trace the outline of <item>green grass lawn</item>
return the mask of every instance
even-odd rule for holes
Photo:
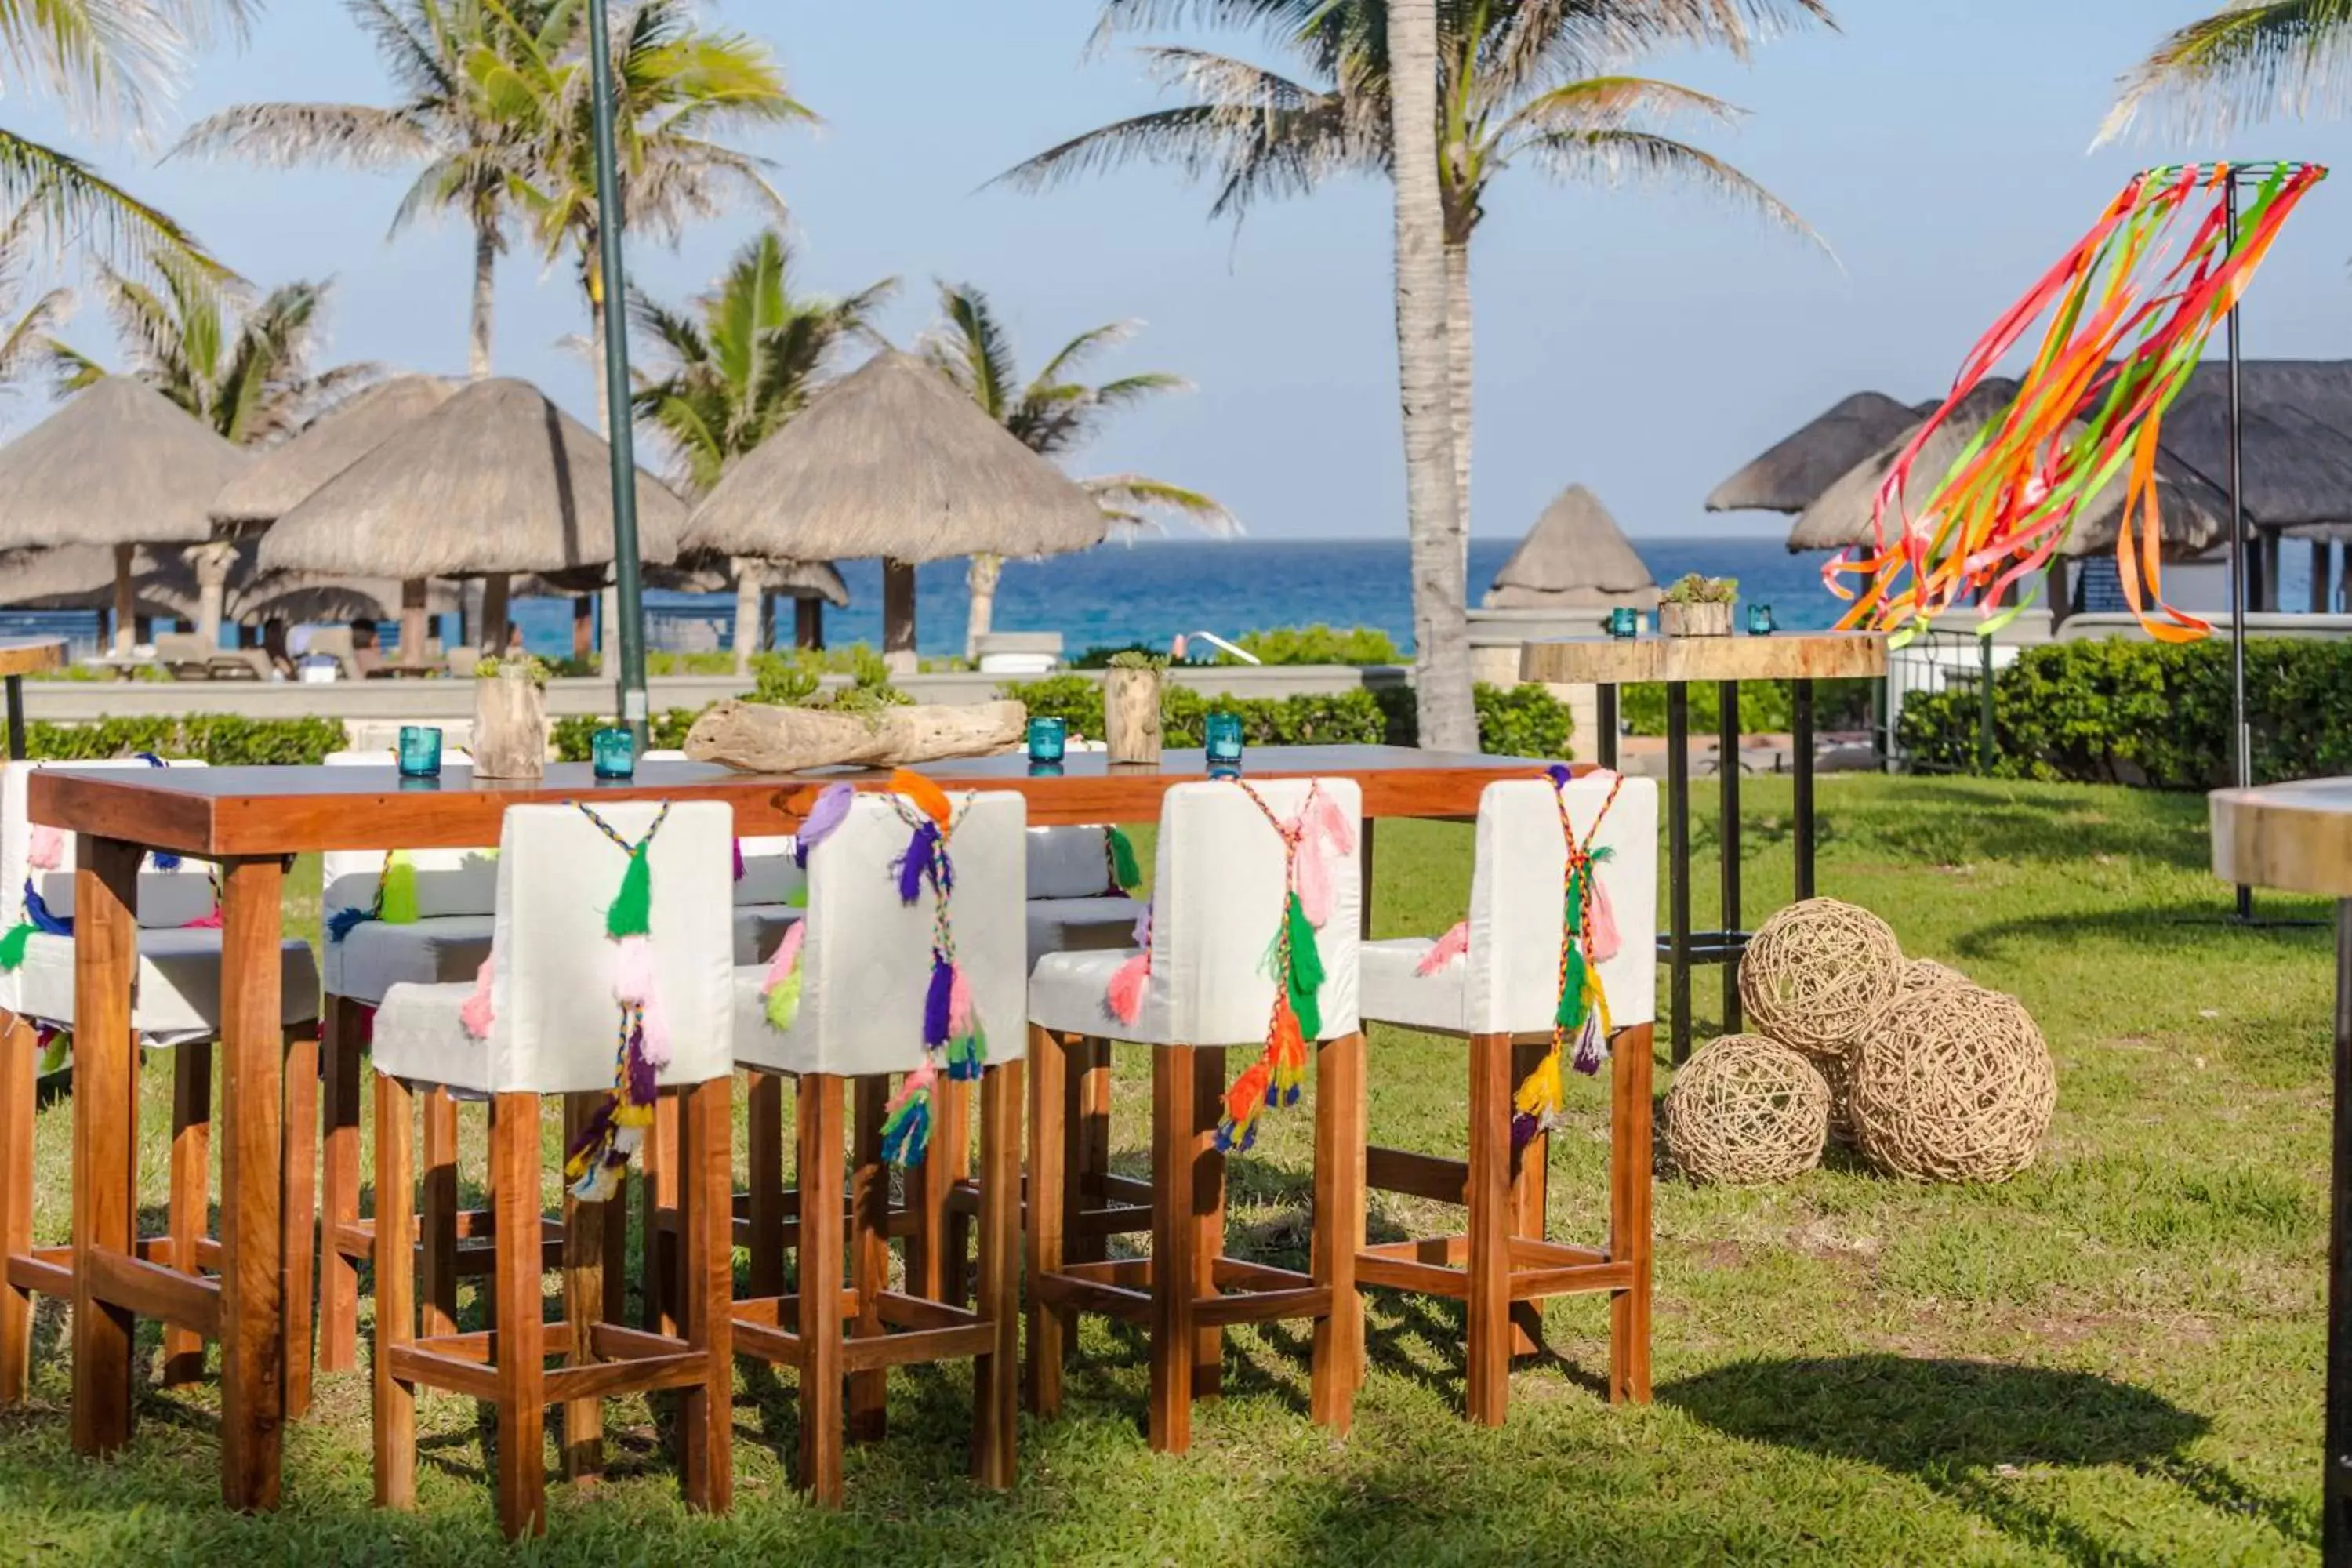
[[[1822,889],[1886,915],[1906,946],[2021,996],[2046,1031],[2061,1071],[2057,1115],[2041,1163],[2005,1187],[1932,1190],[1883,1180],[1845,1160],[1784,1187],[1727,1192],[1659,1180],[1655,1405],[1612,1410],[1598,1394],[1607,1311],[1598,1297],[1554,1302],[1546,1318],[1554,1357],[1515,1373],[1508,1426],[1483,1431],[1462,1423],[1458,1308],[1381,1292],[1370,1299],[1370,1371],[1351,1438],[1336,1444],[1307,1420],[1304,1328],[1232,1332],[1225,1398],[1199,1409],[1189,1457],[1153,1457],[1139,1432],[1146,1375],[1139,1338],[1087,1321],[1061,1421],[1023,1424],[1020,1489],[999,1498],[963,1479],[970,1377],[961,1367],[894,1373],[888,1439],[849,1451],[847,1510],[813,1511],[787,1483],[796,1421],[790,1381],[745,1364],[736,1408],[736,1512],[721,1521],[686,1514],[645,1401],[608,1406],[615,1474],[591,1494],[554,1485],[551,1534],[520,1554],[541,1562],[1694,1563],[2273,1563],[2316,1557],[2331,950],[2324,931],[2223,927],[2227,893],[2206,873],[2202,800],[2088,788],[1847,778],[1823,784]],[[286,1508],[267,1520],[220,1511],[213,1391],[145,1393],[130,1451],[102,1465],[70,1454],[60,1308],[45,1305],[33,1405],[0,1415],[0,1560],[296,1563],[505,1560],[483,1471],[483,1426],[469,1401],[426,1395],[420,1513],[391,1517],[371,1510],[366,1373],[321,1378],[314,1417],[288,1433]],[[1381,1030],[1371,1051],[1371,1125],[1381,1142],[1458,1153],[1465,1065],[1459,1045]],[[1232,1173],[1234,1251],[1304,1263],[1311,1114],[1277,1114]],[[1383,934],[1439,931],[1459,916],[1469,879],[1467,828],[1406,824],[1381,829],[1376,924]],[[1604,1130],[1600,1086],[1580,1086],[1580,1126],[1554,1140],[1550,1231],[1570,1239],[1602,1234]],[[1788,790],[1767,781],[1751,788],[1744,844],[1751,919],[1789,896]],[[41,1114],[39,1230],[67,1234],[68,1104]],[[1123,1051],[1116,1149],[1130,1171],[1146,1157],[1147,1062]],[[169,1074],[150,1064],[142,1131],[147,1193],[160,1199]],[[1376,1236],[1450,1226],[1436,1206],[1376,1195]],[[1715,838],[1701,824],[1696,909],[1711,924]],[[289,928],[316,931],[315,868],[289,904]],[[1703,1037],[1719,987],[1705,971],[1695,985]]]

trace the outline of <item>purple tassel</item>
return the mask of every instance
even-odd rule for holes
[[[933,871],[939,837],[936,824],[927,819],[916,828],[899,868],[898,891],[903,904],[912,905],[920,897],[926,878]]]
[[[825,788],[817,796],[795,837],[793,855],[801,868],[806,868],[810,852],[838,828],[847,816],[856,793],[851,785],[837,784]]]
[[[1587,1076],[1597,1075],[1605,1059],[1597,1012],[1588,1016],[1580,1036],[1571,1065],[1577,1072]]]
[[[740,837],[732,839],[733,863],[733,880],[740,882],[746,875],[746,866]]]
[[[1514,1114],[1511,1126],[1511,1142],[1515,1152],[1525,1148],[1540,1131],[1540,1124],[1537,1117],[1525,1111]]]
[[[625,1068],[627,1076],[627,1098],[634,1105],[653,1105],[658,1096],[656,1069],[644,1050],[642,1015],[633,1023],[625,1055]]]
[[[1556,789],[1565,789],[1572,781],[1572,773],[1570,767],[1565,764],[1555,763],[1547,767],[1547,773]]]
[[[928,1047],[940,1047],[947,1043],[950,1034],[954,971],[943,956],[935,952],[925,1006],[924,1040]]]

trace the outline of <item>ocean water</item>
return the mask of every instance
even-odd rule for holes
[[[1000,631],[1060,631],[1071,655],[1097,646],[1165,646],[1173,636],[1207,630],[1227,637],[1247,631],[1318,623],[1385,629],[1403,650],[1412,647],[1407,547],[1402,540],[1324,542],[1171,540],[1005,564],[993,622]],[[1770,603],[1780,624],[1793,630],[1824,627],[1834,622],[1841,605],[1822,585],[1819,556],[1791,556],[1774,540],[1692,537],[1633,541],[1661,585],[1692,570],[1739,579],[1743,601]],[[964,563],[952,560],[919,568],[918,647],[926,655],[961,654],[968,608]],[[826,638],[833,646],[880,642],[880,567],[869,560],[843,564],[853,604],[826,612]],[[532,650],[561,655],[571,647],[570,607],[565,601],[525,601],[515,611]],[[648,593],[647,606],[660,619],[706,613],[722,624],[732,618],[732,596]],[[1517,544],[1511,540],[1476,540],[1469,561],[1474,605]],[[789,635],[789,610],[780,619],[780,636]]]

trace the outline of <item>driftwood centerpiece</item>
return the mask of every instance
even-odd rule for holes
[[[778,706],[732,700],[720,702],[696,720],[684,746],[692,760],[717,763],[749,773],[780,773],[841,764],[883,767],[1003,752],[1018,748],[1025,730],[1027,710],[1016,700],[958,706],[898,706],[856,712]]]
[[[1104,677],[1105,743],[1108,761],[1114,764],[1157,764],[1162,752],[1162,700],[1167,658],[1129,650],[1115,655]]]
[[[545,690],[546,668],[535,659],[526,658],[484,662],[477,669],[475,721],[472,742],[473,772],[478,778],[534,782],[543,777],[550,735]]]

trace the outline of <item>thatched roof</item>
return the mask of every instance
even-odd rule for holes
[[[400,615],[403,584],[392,579],[350,579],[286,571],[256,573],[253,544],[242,544],[227,578],[224,615],[238,624],[254,624],[276,615],[294,624],[344,621],[361,617],[394,618]],[[112,604],[114,563],[111,546],[67,546],[0,552],[0,606],[32,609],[110,609]],[[137,614],[192,620],[200,613],[200,584],[181,547],[142,547],[133,553],[132,574]],[[427,593],[428,614],[454,613],[458,607],[456,591],[449,584],[433,584]]]
[[[0,548],[86,544],[104,545],[202,542],[212,535],[208,501],[249,462],[248,457],[142,383],[110,375],[75,395],[47,419],[0,449]]]
[[[2352,439],[2294,405],[2282,403],[2263,410],[2245,406],[2242,416],[2242,458],[2245,508],[2251,521],[2266,526],[2352,522]],[[2187,464],[2226,494],[2229,481],[2229,416],[2226,394],[2200,391],[2184,397],[2165,416],[2161,433],[2162,449]]]
[[[1481,604],[1486,609],[1569,609],[1628,605],[1646,609],[1655,605],[1659,593],[1649,571],[1605,506],[1586,486],[1574,483],[1554,499],[1499,571]]]
[[[1800,516],[1787,541],[1790,552],[1876,546],[1873,515],[1875,500],[1895,461],[1917,427],[1916,423],[1843,476]],[[2199,553],[2227,536],[2230,516],[2226,496],[2193,469],[2168,456],[2159,456],[2157,473],[2158,499],[2166,554],[2177,557]],[[1981,384],[1936,432],[1915,463],[1903,498],[1914,518],[1978,430],[2015,399],[2017,383],[1995,378]],[[2079,510],[2059,553],[2080,557],[2113,548],[2122,520],[2126,476],[2119,475]],[[1889,528],[1897,526],[1890,508]]]
[[[1706,499],[1706,509],[1709,511],[1755,510],[1792,513],[1801,511],[1819,498],[1834,481],[1920,417],[1910,407],[1874,390],[1851,395],[1759,456],[1721,483]]]
[[[738,462],[694,511],[686,543],[731,555],[807,561],[832,561],[882,556],[914,563],[979,553],[1033,557],[1088,548],[1103,540],[1108,521],[1097,503],[1061,470],[1008,434],[937,371],[904,353],[887,349],[820,395],[769,440]]]
[[[441,577],[545,572],[609,563],[614,553],[609,449],[604,443],[526,381],[493,378],[470,384],[343,471],[272,526],[261,542],[263,566],[352,574]],[[640,555],[649,563],[673,558],[685,508],[660,482],[640,471],[636,485]]]
[[[268,452],[227,484],[210,504],[209,512],[216,522],[236,527],[272,523],[367,455],[447,401],[457,389],[440,378],[412,374],[379,383],[325,414],[292,440]]]

